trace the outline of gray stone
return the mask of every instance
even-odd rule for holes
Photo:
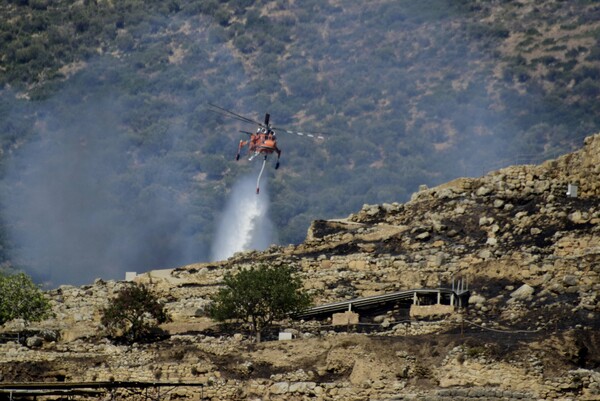
[[[273,394],[285,394],[289,392],[290,387],[290,383],[288,382],[278,382],[273,384],[270,388],[270,392]]]
[[[469,296],[468,304],[483,304],[486,300],[486,298],[480,295],[476,294]]]
[[[588,222],[589,221],[589,217],[587,213],[583,213],[579,211],[576,211],[571,214],[568,215],[568,219],[572,221],[573,223],[578,224],[584,224]]]
[[[490,258],[491,258],[492,254],[493,253],[489,250],[485,249],[478,253],[478,257],[479,257],[482,259],[486,260]]]
[[[484,186],[482,186],[476,191],[476,195],[479,196],[485,196],[491,193],[492,191],[492,189],[488,187]]]
[[[567,286],[574,286],[578,285],[578,280],[577,276],[571,275],[565,275],[563,278],[563,283]]]
[[[378,315],[373,318],[373,322],[376,323],[381,323],[388,317],[385,315]]]
[[[497,242],[497,238],[493,237],[489,237],[486,241],[486,244],[490,246],[496,246],[498,241]]]
[[[312,392],[315,388],[317,383],[313,382],[296,382],[294,383],[290,383],[288,388],[289,392],[293,393],[308,394]]]
[[[28,348],[36,348],[42,346],[43,342],[43,338],[42,338],[38,336],[34,336],[27,338],[26,343]]]
[[[432,235],[428,232],[424,232],[416,236],[416,239],[421,240],[426,240],[430,238],[431,236]]]
[[[511,298],[518,300],[527,300],[531,298],[534,292],[535,291],[533,287],[532,287],[527,284],[523,284],[523,285],[513,292],[511,294]]]

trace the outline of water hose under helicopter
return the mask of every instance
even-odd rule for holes
[[[266,156],[263,161],[263,163],[259,174],[257,179],[256,188],[256,193],[258,196],[259,192],[259,186],[260,180],[264,170],[266,164],[267,158]]]

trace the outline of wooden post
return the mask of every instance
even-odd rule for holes
[[[349,333],[350,331],[350,322],[348,317],[347,322],[347,328],[346,332]],[[351,312],[351,303],[349,303],[348,306],[348,312]]]

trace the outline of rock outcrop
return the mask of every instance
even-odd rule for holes
[[[423,400],[600,399],[600,134],[587,138],[583,149],[539,165],[511,166],[478,178],[461,178],[431,189],[423,188],[404,204],[367,205],[345,219],[313,221],[304,243],[296,246],[274,246],[263,252],[243,252],[223,262],[191,265],[172,270],[150,271],[134,279],[153,288],[165,301],[174,321],[166,326],[172,337],[154,344],[115,345],[103,338],[98,313],[125,283],[99,280],[83,288],[64,286],[49,292],[55,317],[37,325],[40,338],[24,344],[12,341],[0,345],[0,381],[34,380],[101,381],[115,380],[204,382],[203,391],[181,388],[170,395],[200,399],[314,399],[327,400],[406,399]],[[230,333],[218,331],[205,312],[225,273],[257,263],[294,266],[317,304],[413,288],[447,286],[461,278],[471,291],[468,307],[443,318],[408,320],[408,311],[387,310],[349,333],[336,331],[328,322],[281,322],[296,334],[296,340],[256,344],[242,330]],[[578,186],[577,198],[566,195],[569,184]]]

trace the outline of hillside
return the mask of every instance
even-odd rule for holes
[[[127,270],[167,267],[208,260],[212,240],[233,185],[245,175],[255,173],[249,162],[233,163],[240,129],[252,129],[206,111],[209,101],[258,120],[268,111],[276,125],[328,134],[322,144],[291,137],[279,138],[283,150],[282,169],[268,173],[270,214],[277,231],[272,240],[279,244],[300,243],[311,221],[351,213],[365,204],[404,202],[422,184],[433,186],[461,176],[475,176],[509,164],[541,161],[580,147],[583,137],[599,130],[599,7],[595,1],[532,1],[498,2],[433,0],[423,1],[325,1],[205,0],[142,1],[24,1],[0,1],[0,136],[2,184],[2,261],[27,268],[37,281],[55,285],[64,282],[82,284],[98,277],[117,279]]]
[[[313,221],[302,244],[239,253],[224,262],[187,265],[176,269],[150,271],[136,277],[162,295],[174,320],[164,327],[172,336],[153,344],[115,345],[100,336],[99,311],[125,283],[99,280],[82,287],[64,286],[48,292],[56,316],[33,327],[45,333],[21,346],[14,341],[0,345],[0,377],[5,381],[176,381],[204,383],[202,391],[182,387],[169,394],[174,397],[226,400],[230,399],[409,400],[538,400],[596,400],[600,395],[600,297],[599,173],[600,138],[599,134],[587,138],[582,149],[542,164],[510,166],[477,178],[462,178],[431,188],[423,187],[405,203],[369,205],[343,219]],[[257,263],[286,264],[295,267],[317,304],[407,289],[446,286],[460,278],[468,280],[470,295],[467,308],[433,318],[408,318],[405,307],[377,311],[376,315],[360,311],[361,324],[352,328],[331,326],[331,320],[281,322],[281,328],[297,333],[297,340],[253,343],[252,335],[237,325],[219,330],[206,316],[209,295],[215,292],[225,273]],[[578,197],[566,196],[567,184],[578,185]],[[17,321],[3,329],[17,329]]]

